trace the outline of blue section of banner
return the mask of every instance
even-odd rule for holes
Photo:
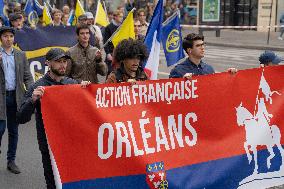
[[[146,176],[144,175],[132,175],[134,176],[120,177],[116,177],[100,179],[82,181],[63,184],[63,189],[95,189],[93,188],[100,189],[129,189],[133,188],[138,189],[145,189],[149,188],[146,182]]]
[[[163,33],[162,38],[162,42],[165,55],[166,56],[167,66],[170,66],[176,63],[180,60],[185,57],[183,52],[182,43],[182,39],[180,23],[178,14],[175,14],[177,15],[165,25],[162,30]]]
[[[66,47],[68,48],[73,46],[77,43],[76,28],[72,26],[66,26],[68,27],[60,26],[57,27],[49,26],[46,27],[37,27],[37,29],[24,28],[24,29],[16,31],[15,40],[15,45],[19,47],[23,51],[27,53],[33,52],[33,56],[28,58],[30,64],[30,68],[33,75],[35,71],[36,72],[44,75],[45,69],[45,54],[43,54],[41,50],[52,47]],[[90,41],[93,42],[93,37],[91,37]],[[42,64],[38,64],[39,61]]]
[[[210,189],[221,189],[219,188],[233,189],[238,187],[240,182],[245,178],[253,174],[254,166],[254,160],[249,164],[246,154],[237,156],[207,162],[173,169],[166,171],[166,179],[169,184],[169,189],[199,189],[203,188]],[[77,188],[86,189],[96,188],[105,189],[127,189],[131,188],[140,189],[145,189],[149,188],[146,182],[146,177],[145,173],[140,175],[117,177],[73,182],[63,184],[63,189],[79,189]],[[269,155],[268,149],[258,151],[258,164],[259,166],[258,173],[278,172],[281,164],[281,156],[278,149],[274,146],[275,157],[271,161],[271,166],[269,170],[267,167],[267,158]],[[262,180],[269,180],[273,184],[273,178],[266,178]],[[284,178],[284,175],[276,178]]]
[[[22,30],[16,31],[15,40],[16,44],[19,46],[21,50],[26,51],[31,51],[47,47],[59,46],[64,47],[69,47],[73,46],[77,43],[77,39],[75,29],[75,27],[71,26],[63,27],[65,26],[52,27],[54,26],[48,26],[46,27],[38,27],[35,31],[34,29],[26,28]]]

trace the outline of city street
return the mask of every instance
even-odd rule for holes
[[[33,117],[31,122],[24,125],[20,125],[19,132],[19,139],[17,155],[17,165],[21,168],[22,172],[21,174],[17,175],[11,173],[6,170],[6,163],[7,141],[7,129],[2,140],[2,147],[1,149],[2,153],[0,156],[0,189],[40,189],[45,188],[45,182],[43,174],[43,170],[41,160],[41,156],[38,147],[36,136],[35,122]],[[226,70],[231,67],[234,67],[240,70],[245,69],[259,67],[258,57],[264,51],[260,50],[252,50],[236,48],[225,47],[207,46],[204,60],[215,68],[216,72],[222,72]],[[163,51],[160,56],[159,78],[168,78],[168,75],[172,67],[168,68],[166,66],[165,59]],[[284,52],[275,52],[280,56],[284,57]]]

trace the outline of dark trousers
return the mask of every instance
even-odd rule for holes
[[[16,95],[15,91],[11,91],[6,93],[6,110],[7,120],[0,120],[0,147],[1,145],[2,137],[4,134],[6,126],[6,122],[7,123],[8,133],[8,143],[7,160],[10,161],[14,161],[16,157],[16,153],[18,140],[18,125],[16,121],[17,106],[16,99]]]
[[[107,76],[113,71],[112,62],[112,61],[107,60],[104,62],[106,62],[108,69]]]
[[[42,156],[42,161],[44,170],[44,174],[46,182],[47,189],[56,189],[54,177],[49,151],[47,140],[43,124],[41,124],[37,123],[36,130],[37,128],[37,136],[39,148],[40,151]],[[40,120],[42,121],[41,118]],[[37,114],[36,116],[38,116]]]
[[[281,37],[282,37],[284,33],[284,28],[281,28],[280,38]]]

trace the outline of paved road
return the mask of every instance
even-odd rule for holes
[[[6,170],[6,162],[7,140],[7,132],[6,132],[2,141],[2,153],[0,156],[0,189],[41,189],[45,187],[45,183],[43,175],[43,170],[41,162],[41,157],[39,152],[38,147],[36,136],[35,125],[34,118],[32,121],[25,125],[21,125],[19,131],[20,135],[17,156],[17,162],[22,170],[22,174],[16,175],[12,174]],[[205,61],[209,63],[219,72],[223,71],[230,67],[235,67],[239,69],[245,69],[259,66],[257,58],[262,51],[256,50],[247,50],[235,48],[225,48],[220,47],[208,46],[207,49]],[[167,74],[168,74],[171,68],[167,68],[164,64],[160,64],[160,71],[159,78],[168,78]],[[161,62],[164,62],[165,60],[163,53],[161,53]],[[278,54],[284,56],[284,52]]]
[[[41,156],[39,151],[36,136],[35,122],[33,117],[32,121],[24,125],[20,125],[19,130],[19,140],[17,154],[17,163],[22,170],[22,174],[16,175],[11,173],[6,170],[6,163],[7,141],[7,129],[4,136],[2,140],[2,153],[0,156],[0,189],[45,189],[45,182],[43,174],[43,170],[41,162]]]

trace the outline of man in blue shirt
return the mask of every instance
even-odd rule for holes
[[[184,39],[182,44],[183,48],[188,55],[188,58],[183,62],[177,65],[171,70],[169,78],[179,78],[186,77],[191,74],[196,75],[203,75],[215,73],[213,67],[207,64],[201,60],[204,56],[205,50],[204,45],[204,37],[200,35],[193,33],[187,35]]]
[[[19,108],[24,95],[26,89],[33,84],[33,78],[30,72],[29,65],[25,53],[19,50],[13,48],[15,30],[10,27],[4,26],[0,28],[0,39],[1,43],[0,54],[0,148],[1,146],[1,141],[7,125],[8,133],[8,137],[7,168],[11,173],[19,174],[20,170],[15,163],[16,154],[18,139],[18,124],[16,120],[16,115]]]
[[[202,35],[194,34],[196,33],[191,33],[186,36],[183,40],[182,46],[188,56],[185,61],[177,65],[171,70],[169,78],[186,78],[190,79],[193,75],[204,75],[211,74],[215,73],[213,67],[209,65],[202,61],[203,56],[204,58],[205,48],[204,38]],[[234,68],[229,68],[228,71],[232,73],[236,73],[237,70]]]

